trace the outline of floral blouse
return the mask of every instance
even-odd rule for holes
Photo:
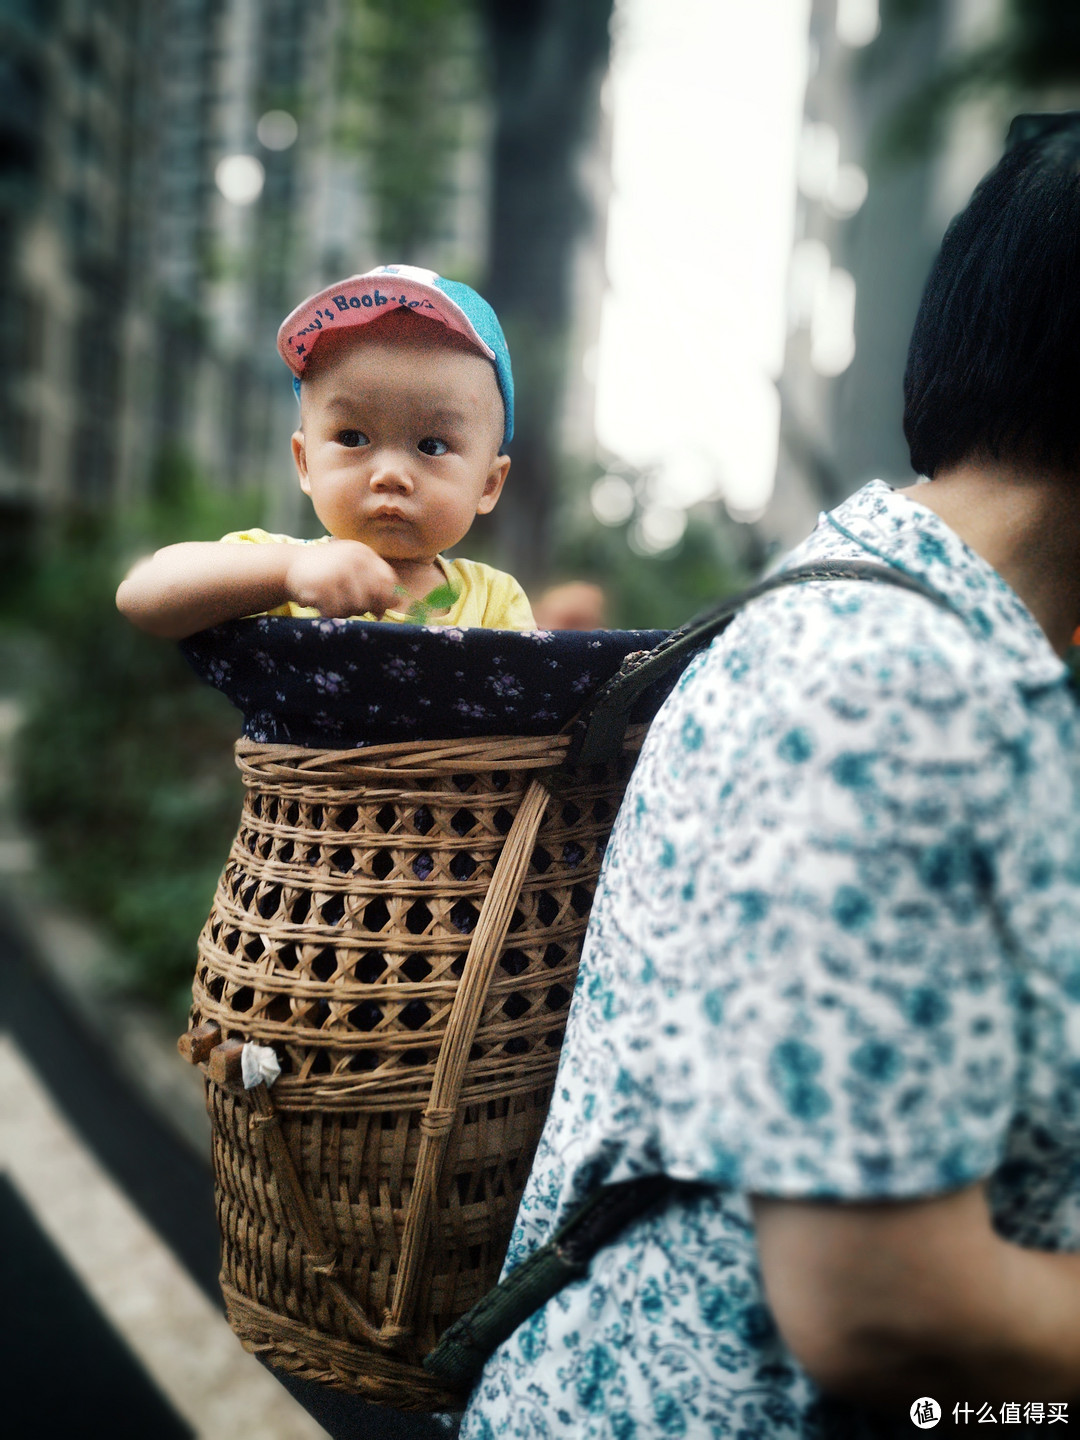
[[[654,1437],[809,1437],[871,1434],[869,1416],[823,1396],[778,1335],[763,1293],[748,1196],[900,1198],[938,1194],[988,1176],[996,1228],[1018,1244],[1048,1249],[1080,1249],[1080,727],[1068,671],[1016,594],[932,512],[874,481],[826,517],[788,563],[823,557],[877,558],[924,579],[953,603],[948,613],[919,595],[857,582],[812,583],[781,590],[751,605],[686,673],[654,722],[612,837],[589,931],[550,1115],[520,1211],[507,1266],[518,1264],[596,1186],[658,1171],[688,1182],[675,1199],[635,1222],[577,1280],[537,1312],[490,1358],[463,1422],[463,1440],[650,1440]]]

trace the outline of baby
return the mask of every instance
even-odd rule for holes
[[[259,613],[409,621],[418,615],[444,625],[534,629],[528,599],[513,577],[478,562],[443,557],[470,529],[474,516],[495,508],[511,463],[503,451],[513,432],[513,382],[507,345],[494,310],[470,287],[410,266],[385,266],[328,287],[306,300],[281,324],[277,347],[293,372],[301,419],[291,443],[299,482],[328,534],[310,543],[258,530],[233,533],[220,542],[174,544],[137,563],[118,589],[117,606],[135,625],[158,636],[178,639],[226,620]]]

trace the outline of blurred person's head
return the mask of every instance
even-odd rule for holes
[[[534,617],[539,628],[550,630],[598,630],[606,627],[606,597],[600,586],[589,582],[575,581],[557,585],[545,590],[533,605]]]
[[[1080,111],[1058,116],[1023,116],[1014,121],[1003,158],[978,186],[966,208],[951,223],[929,277],[912,336],[904,382],[904,429],[915,471],[928,476],[973,458],[1032,463],[1058,473],[1080,466]]]
[[[511,462],[501,451],[513,424],[513,394],[508,355],[494,311],[465,285],[452,287],[479,324],[456,301],[434,288],[432,274],[388,267],[328,288],[306,301],[282,324],[277,345],[294,374],[300,406],[300,424],[291,441],[301,486],[331,536],[365,542],[387,561],[429,558],[462,540],[476,515],[489,512],[497,502]]]

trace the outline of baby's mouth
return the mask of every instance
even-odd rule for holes
[[[404,511],[396,507],[390,506],[381,506],[371,512],[370,519],[377,522],[405,522],[408,518]]]

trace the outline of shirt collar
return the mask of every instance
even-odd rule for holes
[[[798,559],[872,556],[924,581],[946,598],[972,633],[988,644],[1005,660],[1017,683],[1033,689],[1060,682],[1069,670],[1053,649],[1033,614],[993,568],[966,544],[935,512],[900,494],[880,480],[871,481],[833,511],[821,516],[816,530],[799,552]]]

